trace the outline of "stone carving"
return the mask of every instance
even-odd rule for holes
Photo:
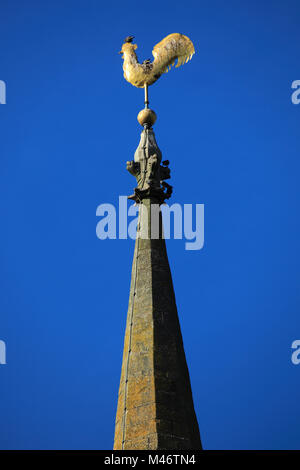
[[[142,199],[149,198],[155,199],[160,204],[164,203],[165,199],[170,199],[172,192],[172,186],[165,182],[165,180],[170,178],[169,160],[164,160],[161,165],[162,156],[161,152],[157,145],[154,133],[152,129],[145,125],[144,129],[141,134],[141,139],[134,156],[134,161],[127,161],[127,170],[137,179],[137,186],[134,191],[134,194],[128,197],[130,199],[135,200],[138,204]]]

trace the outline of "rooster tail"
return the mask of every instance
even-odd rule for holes
[[[175,67],[179,67],[190,60],[195,53],[195,49],[193,44],[191,40],[186,36],[178,33],[174,33],[169,35],[166,37],[154,47],[153,52],[154,60],[153,65],[156,73],[164,73],[168,72],[175,63],[177,58],[177,63]]]

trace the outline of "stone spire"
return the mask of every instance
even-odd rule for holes
[[[156,142],[152,126],[156,118],[155,113],[149,109],[144,109],[138,116],[140,124],[144,127],[139,145],[135,153],[134,161],[127,162],[127,170],[137,178],[137,185],[133,195],[128,197],[140,204],[137,232],[133,262],[129,302],[115,430],[114,450],[126,450],[131,449],[142,450],[173,449],[171,450],[201,449],[200,435],[194,407],[188,369],[185,356],[172,281],[165,243],[162,233],[162,222],[159,207],[172,194],[172,187],[164,181],[170,177],[169,161],[161,162],[162,156]]]

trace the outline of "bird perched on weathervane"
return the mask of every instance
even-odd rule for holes
[[[138,45],[132,43],[134,36],[127,36],[120,52],[124,61],[123,66],[124,78],[135,87],[144,88],[145,92],[145,106],[147,109],[149,104],[148,97],[148,86],[156,82],[161,75],[169,71],[177,59],[176,68],[187,62],[191,59],[195,52],[194,46],[192,42],[187,36],[178,33],[174,33],[167,36],[155,46],[152,52],[154,59],[152,63],[149,59],[139,64],[135,51]]]

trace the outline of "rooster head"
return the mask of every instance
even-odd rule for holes
[[[129,54],[133,52],[137,49],[137,45],[132,43],[134,36],[127,36],[124,41],[121,51],[120,50],[119,54],[129,53]]]

